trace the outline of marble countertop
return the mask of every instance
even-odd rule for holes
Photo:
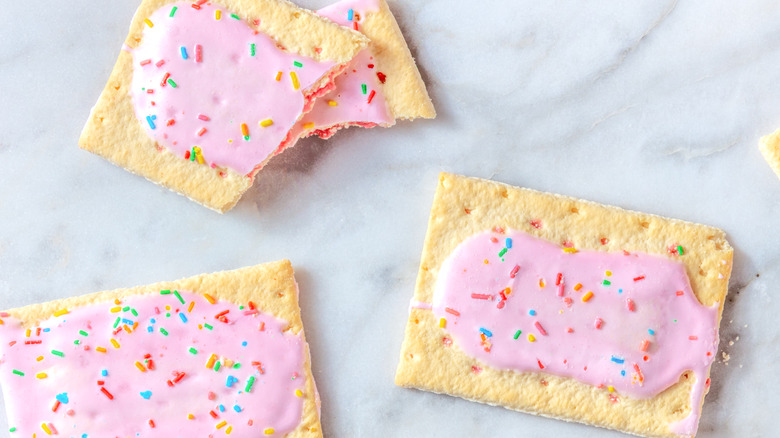
[[[312,351],[314,372],[321,395],[324,430],[329,437],[624,436],[614,432],[522,414],[449,397],[394,387],[393,380],[438,172],[450,171],[720,227],[735,249],[734,268],[722,324],[720,352],[712,368],[712,388],[704,404],[699,437],[754,437],[775,435],[780,382],[776,377],[780,355],[779,300],[773,299],[780,283],[780,182],[757,150],[758,139],[780,127],[780,90],[774,70],[780,66],[780,4],[773,0],[690,2],[668,1],[569,3],[520,1],[394,0],[391,5],[416,57],[440,116],[433,121],[402,122],[390,129],[349,129],[326,141],[309,138],[271,162],[238,206],[223,217],[77,148],[78,135],[111,70],[138,0],[75,2],[8,2],[0,13],[0,251],[0,309],[107,289],[137,285],[286,258],[293,262],[300,285],[303,316]],[[301,0],[304,7],[324,7],[326,0]],[[9,427],[2,415],[0,431]]]

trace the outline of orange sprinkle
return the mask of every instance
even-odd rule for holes
[[[243,135],[245,136],[249,136],[249,132],[248,127],[246,123],[242,123],[241,126],[241,130]]]
[[[211,354],[211,355],[206,364],[207,369],[211,369],[214,365],[217,359],[217,357],[215,354]]]
[[[303,125],[304,129],[309,130],[309,129],[313,129],[315,126],[316,125],[312,122],[308,122]]]
[[[574,287],[574,290],[577,291],[578,291],[583,287],[581,283],[577,283]]]
[[[35,359],[40,362],[41,361],[44,359],[44,356],[40,356]]]
[[[195,305],[195,302],[193,301],[192,300],[188,307],[188,312],[190,312],[191,313]]]
[[[582,301],[585,302],[589,301],[594,295],[592,291],[588,291],[582,298]]]
[[[648,340],[643,340],[640,346],[640,350],[644,352],[645,352],[648,350],[650,343],[650,341]]]
[[[275,80],[278,81],[280,81],[282,76],[282,72],[280,71],[279,71],[276,76]]]
[[[545,283],[543,279],[540,279],[539,282],[539,287],[543,288],[545,287]]]
[[[137,361],[136,360],[135,365],[141,372],[145,372],[147,371],[143,364],[141,364],[141,363]]]
[[[215,304],[216,302],[215,298],[208,294],[204,294],[204,296],[209,303],[211,304]]]
[[[108,351],[104,348],[105,347],[99,346],[95,348],[95,350],[101,353],[105,353]]]

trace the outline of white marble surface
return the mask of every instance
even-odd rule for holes
[[[138,0],[69,2],[5,2],[0,13],[0,309],[112,288],[136,285],[285,258],[292,259],[300,285],[303,315],[313,354],[313,368],[323,400],[323,428],[330,437],[622,436],[618,434],[393,386],[393,377],[438,171],[451,171],[721,227],[735,248],[734,269],[721,332],[721,350],[732,358],[713,364],[713,385],[704,405],[700,437],[776,436],[780,357],[779,300],[774,299],[780,280],[780,182],[756,150],[759,137],[780,127],[780,5],[777,1],[643,2],[543,2],[528,1],[396,0],[391,3],[427,82],[440,116],[436,120],[402,123],[391,129],[351,129],[327,141],[307,140],[273,161],[235,210],[221,216],[76,148],[78,135],[109,74]],[[307,0],[300,3],[316,9],[327,0]]]

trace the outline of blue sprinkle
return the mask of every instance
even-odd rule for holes
[[[153,318],[151,318],[150,321],[152,324],[156,323],[156,320]]]
[[[69,399],[67,393],[62,393],[55,396],[56,400],[64,404],[68,404],[69,403]]]
[[[130,326],[134,325],[134,322],[131,320],[123,318],[122,321],[123,323],[128,325]]]
[[[242,410],[240,406],[236,405],[234,405],[233,408],[236,412],[240,413]]]
[[[485,334],[485,336],[490,337],[492,337],[492,332],[486,329],[482,328],[479,329],[481,333]]]
[[[614,362],[618,364],[622,364],[626,361],[624,359],[613,356],[612,355],[611,360]]]
[[[85,433],[80,437],[85,438],[86,438],[89,436]]]
[[[655,333],[655,331],[651,329],[648,329],[648,333],[651,335],[654,335]]]
[[[147,400],[151,397],[152,393],[151,391],[143,391],[145,392],[141,392],[140,394],[143,398]]]
[[[153,332],[153,328],[152,326],[148,326],[147,329],[148,332],[151,333]]]
[[[243,341],[242,344],[242,346],[246,347],[248,345],[247,341]]]
[[[509,249],[513,248],[512,247],[512,239],[510,238],[506,238],[505,242],[505,246]]]
[[[237,379],[234,377],[229,375],[227,378],[226,385],[228,387],[232,387],[235,382],[237,382]]]
[[[622,294],[622,291],[624,290],[620,289],[618,291],[619,294]]]
[[[105,377],[106,375],[107,377],[108,373],[107,369],[102,369],[101,371],[101,375]]]
[[[621,375],[623,376],[627,375],[626,374],[625,370],[621,370]]]
[[[537,312],[535,310],[531,309],[530,311],[529,309],[529,315],[534,316],[535,316]]]
[[[156,129],[156,127],[154,123],[155,118],[156,120],[156,115],[151,115],[153,116],[146,116],[146,119],[149,125],[152,130]]]
[[[348,14],[348,21],[352,21],[354,16],[354,14],[353,9],[349,9]]]
[[[182,46],[180,48],[181,54],[183,59],[186,60],[188,59],[187,50],[186,52],[186,47]]]
[[[179,313],[179,315],[181,319],[184,323],[187,323],[188,319],[187,318],[183,313]]]
[[[50,328],[45,328],[44,330],[43,328],[43,332],[50,332]]]
[[[224,412],[225,411],[225,407],[224,406],[220,404],[218,407],[221,412]]]

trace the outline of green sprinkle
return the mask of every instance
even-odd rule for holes
[[[205,327],[210,330],[214,329],[213,328],[213,326],[210,326],[212,325],[206,323],[205,325],[204,323],[204,327]]]
[[[677,249],[679,255],[683,255],[684,254],[683,247],[679,245],[678,244]]]
[[[129,311],[130,309],[130,307],[128,306],[124,306],[126,307],[122,308],[122,311],[125,312]]]
[[[245,388],[245,392],[250,392],[252,387],[255,380],[255,378],[254,376],[250,376],[247,383]]]
[[[60,357],[64,357],[64,353],[60,351],[56,350],[51,350],[51,352],[52,354]]]
[[[176,290],[173,291],[174,294],[181,303],[181,304],[185,304],[185,300],[181,297],[180,293]]]
[[[250,56],[252,56],[254,57],[256,53],[256,47],[255,43],[251,43],[250,46]]]
[[[191,153],[190,157],[190,161],[195,161],[196,158],[196,154],[194,152],[194,148],[193,151]]]
[[[8,430],[11,432],[15,432],[17,430],[16,427],[12,427]]]
[[[214,366],[214,371],[218,371],[220,369],[221,365],[219,361],[217,361]]]
[[[170,317],[172,315],[170,313],[166,313],[166,317]]]
[[[507,248],[503,248],[499,253],[498,255],[499,257],[503,257],[506,253],[507,252]]]
[[[160,293],[162,295],[166,295],[171,294],[171,291],[169,290],[161,290]]]
[[[362,92],[363,95],[367,94],[367,85],[365,84],[361,84]]]
[[[190,347],[188,351],[193,354],[197,354],[198,352],[195,348],[191,347]]]
[[[243,136],[243,138],[247,141],[251,140],[250,139],[250,137],[248,136]]]
[[[88,333],[83,330],[80,330],[79,333],[80,334],[83,336],[88,336]]]
[[[611,282],[610,281],[605,279],[604,281],[603,279],[603,285],[607,286],[611,285]]]
[[[18,370],[15,369],[11,372],[16,375],[22,376],[26,375],[24,373]]]
[[[241,18],[239,16],[235,14],[231,14],[231,17],[238,20]]]
[[[117,317],[113,326],[113,328],[117,328],[121,320],[121,318],[119,317]]]
[[[521,334],[522,333],[521,330],[517,330],[515,334],[514,335],[514,339],[517,340]]]
[[[295,67],[299,67],[299,68],[303,67],[303,64],[298,61],[294,61],[294,63],[293,63]]]
[[[241,310],[245,307],[242,305],[241,305],[239,306],[239,310]]]
[[[130,310],[132,314],[136,317],[138,317],[138,312],[134,309],[132,309]]]
[[[78,339],[74,341],[75,346],[76,345],[79,345],[80,343],[80,342]]]
[[[175,11],[176,13],[177,8],[175,5],[171,10],[170,15],[169,13],[169,17],[174,17]]]
[[[163,335],[168,336],[168,332],[164,328],[160,328],[160,331]]]
[[[241,366],[241,364],[239,363],[235,363],[232,368],[235,369],[239,369]]]
[[[167,82],[174,88],[177,88],[177,84],[170,78],[169,77]]]

